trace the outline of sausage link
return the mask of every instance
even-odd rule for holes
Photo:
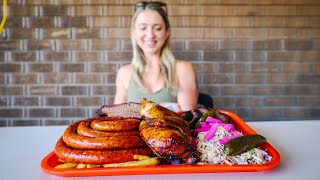
[[[83,121],[78,121],[68,126],[64,133],[63,134],[63,140],[68,146],[79,149],[106,149],[110,150],[123,149],[128,149],[132,148],[145,147],[146,145],[145,143],[140,136],[122,136],[100,137],[88,137],[80,135],[76,133],[78,125]]]
[[[147,147],[143,148],[126,149],[116,150],[83,150],[75,149],[68,147],[64,141],[63,142],[63,138],[60,138],[56,144],[55,150],[55,154],[59,157],[58,158],[66,162],[80,163],[91,164],[97,164],[118,163],[130,161],[133,161],[133,155],[138,154],[150,156],[154,156],[154,155],[151,149]]]
[[[140,134],[139,130],[134,131],[116,132],[108,132],[95,130],[90,127],[91,122],[95,120],[97,118],[90,118],[85,120],[80,123],[77,129],[77,133],[84,136],[91,137],[101,137],[118,136],[139,136]]]
[[[119,132],[126,131],[134,131],[139,129],[140,120],[136,119],[132,119],[116,120],[102,120],[99,119],[92,121],[90,126],[93,129],[101,131]]]

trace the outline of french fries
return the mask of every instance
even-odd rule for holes
[[[62,164],[57,165],[53,168],[59,169],[78,168],[88,168],[107,167],[119,167],[138,166],[151,166],[156,165],[160,163],[160,158],[158,157],[151,157],[144,155],[134,155],[134,157],[135,161],[131,161],[120,163],[102,164],[103,165],[86,164],[82,163],[76,164],[78,163],[65,162]]]
[[[78,164],[69,162],[61,164],[60,164],[54,167],[54,168],[59,169],[64,169],[77,167]]]
[[[152,157],[154,158],[144,159],[145,160],[131,161],[122,163],[106,164],[101,165],[104,167],[121,167],[138,166],[151,166],[156,165],[160,163],[160,158],[158,157]]]

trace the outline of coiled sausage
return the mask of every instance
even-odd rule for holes
[[[147,147],[141,148],[128,149],[114,150],[83,150],[75,149],[68,147],[64,141],[63,142],[63,138],[60,138],[57,143],[55,149],[55,153],[58,157],[60,159],[63,161],[68,162],[78,163],[93,164],[97,164],[118,163],[130,161],[133,161],[133,155],[138,154],[150,156],[154,156],[154,155],[151,149]]]
[[[69,146],[73,148],[82,149],[106,149],[110,150],[121,149],[128,149],[132,148],[145,147],[146,145],[145,143],[140,136],[120,136],[100,137],[92,138],[94,137],[88,137],[77,134],[77,129],[78,125],[83,121],[78,121],[68,126],[64,133],[63,134],[63,141]]]

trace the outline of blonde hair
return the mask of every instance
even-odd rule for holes
[[[168,37],[165,42],[161,50],[160,57],[160,69],[162,74],[164,78],[164,88],[176,95],[176,88],[175,69],[176,61],[170,49],[170,38]],[[143,52],[136,42],[135,38],[131,36],[131,40],[133,48],[133,58],[131,64],[133,74],[132,74],[134,79],[137,83],[143,92],[148,92],[144,85],[142,78],[143,71],[146,64],[145,57]],[[136,9],[132,18],[132,22],[131,29],[134,26],[136,19],[140,13],[147,9],[153,10],[159,13],[165,23],[166,27],[166,31],[168,31],[170,27],[168,16],[166,11],[159,6],[147,3],[145,6]]]

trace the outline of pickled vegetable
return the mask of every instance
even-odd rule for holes
[[[213,111],[209,111],[207,112],[203,115],[201,117],[197,122],[195,126],[195,129],[200,127],[200,122],[205,122],[206,118],[209,117],[209,116],[214,118],[215,112]]]
[[[257,134],[250,134],[238,137],[237,137],[228,141],[227,142],[224,147],[224,152],[229,156],[233,156],[241,154],[249,150],[260,146],[266,143],[267,142],[265,137],[262,136]]]

